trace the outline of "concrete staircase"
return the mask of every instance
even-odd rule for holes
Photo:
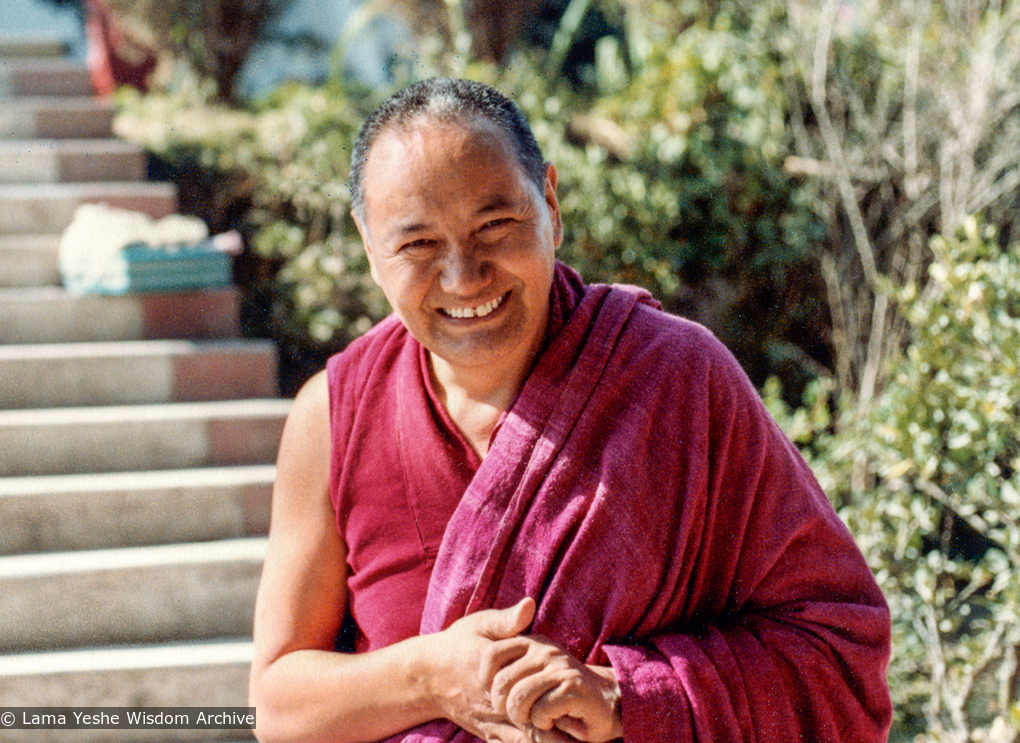
[[[180,707],[245,706],[253,603],[264,553],[273,462],[289,401],[276,399],[276,358],[271,343],[238,339],[238,294],[233,290],[107,297],[69,295],[58,285],[58,238],[80,203],[100,202],[162,216],[177,209],[173,186],[145,181],[145,155],[111,136],[111,108],[93,99],[84,67],[61,57],[57,46],[22,40],[0,46],[0,707]],[[77,731],[0,729],[2,742],[250,740],[244,731],[145,730]]]

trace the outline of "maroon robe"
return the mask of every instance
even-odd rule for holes
[[[423,351],[397,322],[390,320],[352,350],[357,364],[332,365],[331,380],[338,390],[333,409],[337,522],[351,552],[351,603],[356,620],[363,624],[379,614],[414,612],[420,594],[401,592],[430,573],[419,631],[438,632],[469,612],[512,605],[528,594],[539,604],[530,632],[548,637],[587,663],[612,664],[621,685],[624,740],[628,743],[771,741],[884,741],[892,717],[886,680],[890,635],[888,608],[856,545],[795,449],[777,427],[733,357],[704,328],[654,309],[640,292],[602,286],[584,287],[574,272],[559,265],[553,290],[551,340],[514,404],[500,422],[485,460],[466,469],[465,444],[430,398],[422,372]],[[402,549],[386,567],[386,536],[393,529],[366,524],[376,497],[358,492],[357,462],[385,462],[398,492],[393,503],[406,511],[422,545],[412,560]],[[475,740],[451,723],[437,720],[391,739],[408,743]],[[380,416],[389,421],[391,445],[370,432]],[[445,526],[437,553],[429,548],[426,532]],[[366,569],[395,590],[374,594]],[[448,518],[448,524],[423,523],[423,517]]]

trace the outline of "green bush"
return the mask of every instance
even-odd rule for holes
[[[595,90],[541,98],[533,81],[513,91],[528,109],[537,125],[547,156],[561,172],[561,204],[569,229],[563,257],[591,280],[630,282],[646,286],[671,309],[708,324],[738,356],[747,371],[760,382],[780,361],[769,353],[819,337],[820,292],[810,256],[824,230],[803,197],[801,184],[782,168],[791,145],[775,30],[781,20],[775,3],[724,3],[718,12],[689,17],[674,9],[672,23],[649,24],[638,14],[630,18],[625,51],[612,36],[601,40],[596,59]],[[687,24],[679,34],[670,32],[683,21]]]
[[[671,308],[710,324],[758,379],[777,369],[769,350],[788,346],[819,319],[819,296],[808,261],[812,240],[822,234],[795,181],[781,169],[787,147],[780,73],[770,40],[770,3],[749,14],[730,2],[730,10],[690,17],[665,5],[651,26],[634,10],[623,47],[615,36],[600,40],[590,86],[579,90],[565,79],[545,75],[546,57],[539,51],[519,54],[511,65],[500,67],[474,62],[450,48],[419,57],[417,67],[395,65],[392,90],[365,91],[340,78],[321,88],[291,83],[244,111],[214,103],[215,88],[194,78],[184,67],[167,92],[122,97],[118,131],[165,157],[219,171],[238,197],[252,199],[247,228],[254,251],[280,268],[273,285],[272,333],[282,340],[329,353],[367,329],[386,312],[385,303],[370,282],[351,219],[346,181],[350,147],[361,119],[385,95],[417,77],[446,73],[481,79],[503,90],[523,106],[549,159],[557,164],[568,238],[561,255],[591,281],[624,281],[647,286]],[[686,30],[679,34],[662,34],[664,17]]]
[[[1020,726],[1017,661],[1020,637],[1020,370],[1020,259],[1016,248],[1001,251],[994,231],[970,219],[960,233],[934,240],[930,284],[923,290],[911,286],[906,297],[913,338],[907,354],[872,413],[870,431],[876,451],[875,470],[885,496],[860,503],[868,519],[854,519],[859,535],[882,555],[883,576],[901,628],[899,648],[905,708],[922,710],[930,734],[950,740],[984,729],[995,740],[1015,739]]]
[[[841,506],[841,510],[878,577],[893,610],[895,651],[890,677],[897,713],[893,740],[1014,742],[1020,735],[1020,383],[1020,249],[1001,249],[995,231],[971,218],[957,234],[935,237],[929,283],[909,286],[900,297],[911,328],[911,343],[890,369],[891,381],[864,415],[849,404],[833,419],[821,385],[807,405],[793,413],[779,404],[774,382],[768,393],[771,406]],[[865,475],[855,479],[855,467]]]

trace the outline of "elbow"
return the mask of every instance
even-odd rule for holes
[[[254,738],[260,743],[343,743],[342,738],[338,737],[335,731],[323,726],[323,716],[320,709],[303,697],[295,686],[293,679],[271,662],[263,667],[253,666],[249,680],[248,705],[254,708],[256,724],[252,731]]]
[[[258,699],[253,694],[249,699],[249,706],[254,707],[256,724],[252,731],[253,736],[258,743],[296,743],[300,740],[308,740],[294,735],[293,726],[287,724],[285,716],[274,710],[268,705],[259,703]]]
[[[274,696],[267,689],[267,681],[265,677],[266,668],[258,669],[254,665],[249,679],[248,700],[248,706],[254,708],[256,725],[251,731],[258,743],[290,743],[297,740],[293,735],[286,734],[288,726],[280,709],[275,709],[272,700]]]
[[[259,680],[253,670],[249,680],[248,698],[247,705],[255,710],[255,725],[252,730],[255,739],[260,743],[277,743],[281,740],[274,734],[267,705],[263,703]]]

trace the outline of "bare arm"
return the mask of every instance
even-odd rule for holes
[[[535,605],[526,602],[508,610],[483,612],[464,618],[436,636],[416,637],[377,651],[353,655],[333,652],[333,643],[347,606],[346,548],[336,530],[328,489],[330,453],[330,417],[325,373],[318,374],[299,393],[284,430],[277,466],[269,544],[255,611],[253,664],[250,679],[250,705],[257,707],[257,738],[264,743],[323,741],[349,743],[380,740],[431,719],[448,718],[483,738],[511,743],[526,743],[523,734],[491,708],[477,671],[484,649],[495,640],[515,636],[529,624]]]

